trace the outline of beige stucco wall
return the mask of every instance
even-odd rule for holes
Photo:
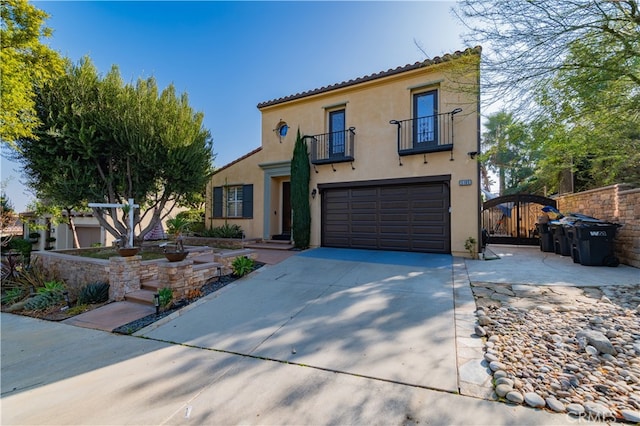
[[[478,150],[478,93],[469,88],[476,88],[478,55],[474,55],[465,75],[460,70],[460,64],[454,61],[422,68],[269,106],[262,107],[262,150],[222,170],[213,176],[208,189],[207,217],[211,226],[218,226],[225,221],[211,219],[211,186],[254,183],[254,212],[252,220],[242,219],[228,221],[241,224],[248,238],[261,238],[265,232],[263,214],[265,171],[259,166],[291,160],[298,127],[302,135],[314,135],[328,132],[328,111],[336,106],[344,106],[346,113],[346,128],[356,127],[354,162],[312,166],[310,189],[317,188],[317,184],[443,175],[450,175],[451,209],[451,247],[453,255],[468,255],[463,242],[470,236],[479,239],[479,172],[477,159],[471,159],[467,153]],[[449,112],[459,107],[464,110],[454,117],[454,151],[439,152],[399,157],[397,151],[397,126],[389,124],[390,120],[404,120],[412,117],[412,94],[438,88],[438,113]],[[310,199],[312,219],[311,246],[320,246],[320,234],[321,196]],[[272,207],[268,221],[269,235],[277,234],[280,221],[278,209]],[[291,128],[283,139],[274,130],[282,120]],[[459,186],[458,181],[465,179],[473,180],[471,186]],[[272,186],[269,194],[277,199],[277,189]],[[278,183],[283,179],[278,178],[271,181]]]

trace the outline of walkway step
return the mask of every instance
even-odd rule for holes
[[[154,305],[154,297],[155,291],[140,289],[142,290],[138,290],[125,294],[125,300],[129,302],[137,303],[147,305]]]
[[[295,246],[288,241],[269,240],[259,243],[255,243],[244,245],[248,248],[261,249],[284,250],[291,250]]]
[[[146,290],[152,291],[153,292],[157,292],[161,287],[162,289],[162,284],[159,280],[155,279],[150,279],[152,280],[147,280],[142,283],[141,284],[141,289]]]

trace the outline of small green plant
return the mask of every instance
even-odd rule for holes
[[[40,233],[36,232],[32,232],[28,234],[28,237],[31,239],[39,239],[40,237]]]
[[[158,291],[159,297],[160,306],[165,307],[169,306],[172,301],[173,297],[173,293],[171,288],[170,288],[164,287],[166,288],[163,288]]]
[[[78,315],[85,312],[89,311],[89,305],[83,304],[79,304],[75,306],[71,308],[70,308],[66,311],[67,315],[72,316]]]
[[[44,286],[37,289],[37,294],[49,294],[60,293],[61,296],[65,287],[62,281],[53,280],[51,281],[44,282]]]
[[[1,302],[3,305],[8,304],[12,304],[20,300],[24,297],[25,293],[21,287],[14,288],[8,289],[2,297]]]
[[[232,263],[233,274],[237,276],[241,277],[249,273],[253,270],[254,266],[254,260],[248,257],[240,256],[234,259]]]
[[[105,282],[94,282],[96,283],[91,283],[81,288],[78,297],[78,304],[94,304],[106,302],[109,298],[109,284]]]
[[[188,219],[183,216],[176,216],[175,218],[171,218],[167,219],[166,223],[168,232],[176,237],[178,236],[188,229],[190,222]]]
[[[238,238],[238,239],[243,237],[243,231],[240,225],[234,224],[224,224],[224,225],[205,230],[201,232],[202,237],[221,238]]]
[[[23,256],[25,264],[28,264],[30,260],[30,256],[32,249],[32,243],[28,240],[21,238],[13,238],[8,245],[8,250],[14,250],[18,252]]]
[[[476,247],[477,241],[476,239],[472,237],[468,237],[464,245],[465,248],[469,253],[472,259],[476,259],[477,257]]]
[[[29,310],[38,311],[43,310],[63,300],[64,283],[57,281],[45,282],[44,287],[37,288],[37,294],[28,300],[24,306],[24,310]]]

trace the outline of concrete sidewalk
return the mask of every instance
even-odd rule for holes
[[[501,259],[495,260],[465,260],[467,270],[470,281],[475,282],[483,282],[556,286],[573,286],[577,287],[618,285],[625,284],[640,284],[640,269],[624,265],[616,267],[596,266],[584,266],[573,262],[571,256],[563,256],[553,253],[541,252],[537,246],[519,246],[491,245],[487,247]]]
[[[2,376],[1,421],[2,425],[186,424],[202,425],[227,424],[348,424],[525,425],[576,424],[577,419],[562,415],[426,389],[284,363],[108,333],[2,313]]]

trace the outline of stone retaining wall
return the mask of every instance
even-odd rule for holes
[[[559,210],[564,213],[571,212],[585,214],[600,219],[623,225],[618,231],[615,245],[616,253],[622,263],[640,268],[640,188],[633,188],[629,185],[618,184],[573,194],[562,195],[556,198]]]
[[[109,260],[86,258],[81,258],[77,256],[55,252],[47,251],[35,251],[31,253],[31,260],[57,278],[64,281],[72,299],[76,298],[81,288],[90,283],[101,282],[109,282],[110,264]]]
[[[166,287],[172,288],[175,300],[187,297],[190,291],[198,289],[208,281],[219,274],[218,267],[222,272],[222,276],[232,273],[231,265],[234,259],[239,256],[245,256],[256,260],[257,254],[254,250],[245,249],[219,253],[214,253],[209,247],[193,250],[185,260],[178,262],[169,262],[165,259],[141,261],[141,256],[122,257],[116,256],[106,260],[89,258],[57,252],[32,252],[32,261],[42,265],[43,269],[56,277],[64,281],[70,294],[72,300],[76,299],[81,288],[89,283],[101,281],[110,283],[109,298],[113,301],[119,301],[124,300],[126,293],[141,289],[141,284],[147,281],[158,280]],[[192,257],[203,254],[213,254],[216,263],[206,264],[199,264],[194,270],[194,263]]]

